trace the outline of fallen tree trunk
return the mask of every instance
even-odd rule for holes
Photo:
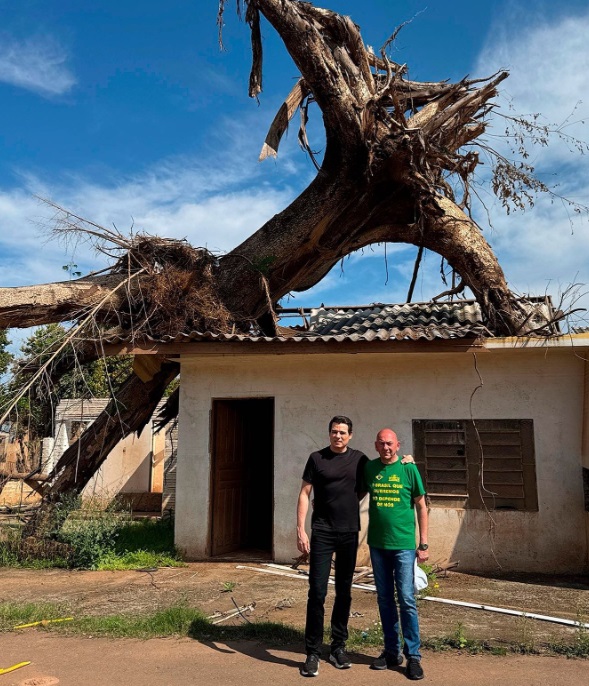
[[[104,310],[110,311],[120,308],[127,299],[126,294],[116,290],[128,278],[123,274],[107,274],[98,276],[89,276],[75,280],[30,286],[0,288],[0,328],[21,328],[59,322],[79,317],[84,310],[96,307],[99,303],[104,302]]]
[[[27,524],[26,535],[45,532],[52,529],[56,508],[63,493],[79,495],[121,439],[135,432],[139,434],[150,420],[168,385],[179,373],[178,363],[160,360],[159,368],[148,381],[143,381],[134,373],[122,384],[116,396],[99,416],[63,454],[49,476],[50,485],[44,488],[42,507]]]

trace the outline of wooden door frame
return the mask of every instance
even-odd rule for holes
[[[207,557],[213,560],[217,558],[212,555],[213,545],[214,521],[214,497],[216,461],[215,452],[215,404],[221,401],[238,402],[252,400],[263,400],[272,401],[273,409],[271,420],[272,442],[272,476],[271,480],[272,488],[270,495],[272,506],[272,522],[270,548],[271,559],[274,560],[274,541],[275,501],[274,497],[275,421],[276,397],[271,395],[253,396],[225,396],[211,397],[209,413],[209,489],[207,542],[205,548]]]

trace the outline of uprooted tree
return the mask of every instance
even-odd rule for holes
[[[396,32],[378,55],[364,45],[358,26],[348,17],[295,0],[245,0],[245,19],[251,29],[253,61],[248,92],[256,99],[262,89],[262,47],[260,21],[263,16],[279,34],[301,74],[274,120],[260,156],[275,155],[290,118],[299,110],[303,113],[299,139],[311,156],[304,125],[311,102],[321,109],[325,131],[325,150],[315,178],[299,197],[232,251],[218,258],[185,243],[141,235],[126,238],[65,211],[59,212],[58,233],[81,232],[106,250],[118,251],[117,258],[108,272],[61,283],[0,289],[0,327],[22,327],[61,321],[78,322],[48,374],[58,376],[75,361],[94,359],[101,354],[101,337],[156,338],[195,330],[275,333],[274,305],[287,293],[306,290],[318,283],[341,258],[365,246],[385,242],[406,243],[439,253],[479,302],[489,330],[500,335],[529,334],[528,315],[508,287],[504,273],[478,225],[469,216],[470,181],[479,161],[477,149],[487,126],[499,84],[509,75],[505,71],[479,80],[465,79],[457,83],[411,81],[406,67],[391,60],[386,51]],[[148,381],[132,373],[103,414],[62,457],[45,492],[46,512],[58,493],[81,490],[119,439],[146,426],[167,385],[178,373],[178,364],[164,360]],[[520,203],[529,191],[546,189],[525,168],[497,155],[493,188],[504,203]],[[225,0],[219,0],[219,21],[222,25]]]

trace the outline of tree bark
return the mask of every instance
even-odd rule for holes
[[[90,276],[75,280],[21,287],[0,288],[0,328],[21,328],[65,321],[79,317],[81,312],[94,307],[104,301],[103,311],[112,311],[122,306],[126,299],[126,294],[116,289],[128,278],[123,274],[108,274],[94,277]]]

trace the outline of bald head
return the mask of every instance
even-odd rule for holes
[[[397,454],[400,444],[397,436],[395,432],[387,427],[378,432],[375,443],[375,448],[379,455],[382,462],[386,464],[396,462],[398,458]]]

